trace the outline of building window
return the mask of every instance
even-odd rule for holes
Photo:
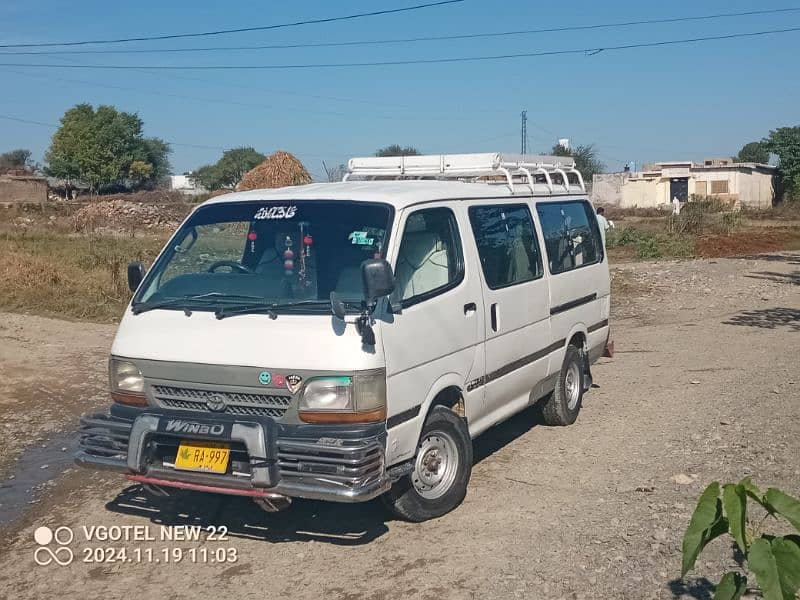
[[[542,263],[531,214],[527,205],[495,205],[493,206],[474,206],[469,208],[469,215],[486,283],[493,290],[540,278],[543,274]]]
[[[729,193],[728,180],[720,180],[716,181],[711,181],[711,194],[725,194]]]

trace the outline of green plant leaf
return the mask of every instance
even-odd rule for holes
[[[751,545],[748,556],[748,565],[750,569],[756,576],[757,581],[763,595],[764,600],[787,600],[787,597],[782,592],[778,568],[775,558],[772,552],[772,545],[765,539],[759,538]],[[791,595],[788,600],[792,599]]]
[[[774,512],[784,517],[800,532],[800,501],[775,488],[769,488],[765,493],[764,498]]]
[[[800,587],[800,545],[797,536],[788,536],[786,537],[777,537],[772,542],[772,552],[778,568],[778,574],[782,591],[785,598],[794,599],[797,592]]]
[[[722,578],[715,591],[714,600],[738,600],[742,595],[746,589],[747,582],[747,578],[738,573],[732,572],[727,572]]]
[[[739,482],[739,485],[745,490],[746,494],[758,502],[763,505],[763,492],[751,481],[750,477],[746,477]]]
[[[729,523],[730,532],[736,541],[741,551],[745,554],[747,553],[747,545],[745,532],[746,516],[746,492],[742,485],[727,484],[723,486],[722,500],[724,510]]]
[[[722,516],[722,504],[720,500],[720,482],[712,482],[701,495],[683,538],[682,547],[682,576],[692,569],[700,552],[710,541],[727,530],[727,523]]]

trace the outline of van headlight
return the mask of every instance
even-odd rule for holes
[[[136,406],[146,406],[147,402],[144,392],[144,378],[136,365],[132,362],[112,357],[109,362],[109,380],[112,399],[116,402]]]
[[[299,415],[301,420],[312,423],[346,423],[375,422],[385,420],[386,414],[386,378],[384,369],[359,372],[351,376],[319,377],[309,379],[305,384],[301,393],[299,404]]]

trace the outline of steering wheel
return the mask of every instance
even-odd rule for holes
[[[255,272],[251,269],[247,267],[236,261],[230,260],[219,260],[210,265],[207,271],[213,274],[219,267],[229,267],[235,271],[241,273],[254,274]]]

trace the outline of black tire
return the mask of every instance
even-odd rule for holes
[[[566,426],[574,423],[580,411],[584,390],[584,377],[585,361],[582,350],[573,345],[569,345],[566,350],[564,361],[553,392],[543,401],[541,409],[543,419],[545,424],[553,426]],[[577,386],[577,393],[572,386],[567,381],[568,375]],[[577,400],[575,400],[575,394],[577,394]],[[577,377],[577,381],[573,380]]]
[[[458,506],[465,497],[471,473],[473,454],[472,441],[465,421],[450,409],[443,406],[436,406],[428,413],[418,444],[418,455],[414,459],[414,470],[397,481],[388,492],[380,498],[389,511],[402,519],[413,522],[420,522],[439,517],[449,512]],[[423,468],[422,462],[426,456],[431,456],[430,444],[452,445],[456,458],[451,482],[441,484],[441,489],[432,488],[426,491],[429,495],[437,493],[436,497],[427,497],[418,489],[417,485],[423,486],[418,469]],[[441,461],[436,469],[443,468],[443,473],[447,472],[447,464]],[[420,457],[419,452],[424,443],[429,450]],[[434,459],[441,455],[433,454]],[[442,442],[445,437],[449,442]]]

